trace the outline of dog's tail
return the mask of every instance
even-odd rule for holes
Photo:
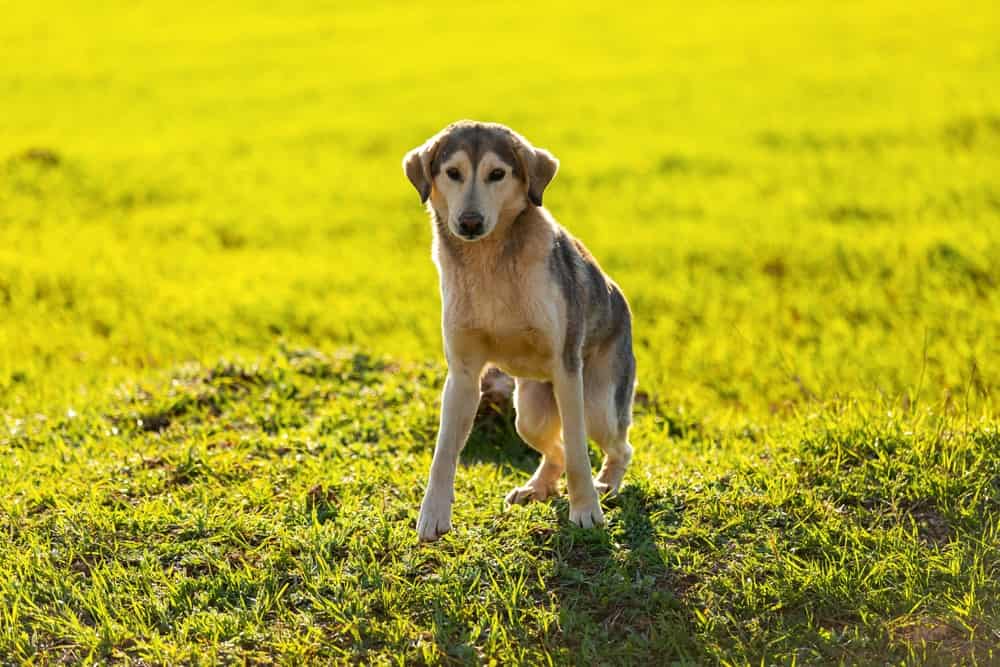
[[[506,413],[512,408],[515,383],[513,378],[494,366],[488,366],[486,370],[481,377],[480,383],[481,387],[481,398],[479,406],[479,413]]]

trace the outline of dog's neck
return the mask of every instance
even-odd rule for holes
[[[493,232],[483,239],[472,242],[463,241],[452,234],[442,216],[435,209],[431,209],[434,231],[434,259],[441,270],[480,271],[492,273],[515,269],[536,256],[547,256],[547,248],[544,239],[551,236],[551,224],[543,209],[529,204],[519,213],[500,220]]]

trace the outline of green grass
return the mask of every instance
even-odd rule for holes
[[[698,5],[611,11],[595,5],[222,5],[180,11],[175,4],[56,6],[0,3],[0,662],[476,662],[788,664],[1000,662],[1000,175],[1000,12],[984,1],[953,8],[922,3]],[[568,526],[566,501],[504,510],[503,494],[527,477],[537,458],[517,439],[508,408],[483,414],[458,472],[455,530],[440,543],[418,547],[413,526],[431,454],[443,373],[437,280],[429,258],[430,228],[399,163],[404,152],[462,116],[508,123],[563,160],[545,203],[593,251],[633,303],[641,391],[632,440],[637,452],[621,497],[607,502],[608,530],[588,532]]]

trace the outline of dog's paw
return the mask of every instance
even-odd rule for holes
[[[605,459],[601,469],[594,481],[594,485],[598,493],[602,496],[608,495],[613,496],[617,495],[621,487],[627,467],[632,456],[632,447],[625,442],[622,453],[613,458],[609,457]]]
[[[599,496],[603,497],[616,495],[618,489],[613,488],[607,483],[603,482],[598,478],[594,478],[594,486]]]
[[[436,540],[452,529],[451,518],[452,509],[451,503],[432,497],[425,497],[422,503],[417,523],[417,529],[418,537],[421,542],[428,542]]]
[[[596,526],[601,526],[605,524],[605,519],[600,504],[599,500],[595,497],[592,502],[581,503],[575,506],[571,501],[569,518],[572,523],[583,528],[592,528]]]
[[[624,475],[624,470],[619,474],[606,474],[604,470],[594,480],[594,486],[598,494],[603,497],[613,497],[617,495],[621,487]]]
[[[522,505],[531,502],[542,502],[558,494],[558,487],[557,482],[547,482],[543,480],[532,479],[526,485],[512,489],[506,496],[506,503],[509,505]]]

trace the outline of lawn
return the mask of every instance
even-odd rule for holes
[[[18,3],[0,2],[0,663],[177,663],[936,664],[1000,663],[1000,121],[1000,13],[992,3],[746,3],[607,8],[600,4],[217,3],[185,10],[172,3]],[[458,117],[502,121],[561,158],[561,170],[545,194],[547,208],[587,244],[632,302],[639,383],[632,440],[636,452],[621,496],[604,502],[608,528],[590,532],[568,525],[566,500],[505,510],[502,497],[529,476],[538,457],[517,439],[509,406],[484,406],[458,472],[454,530],[438,543],[418,546],[414,525],[432,452],[443,373],[437,276],[429,258],[430,224],[399,164],[404,153]]]

